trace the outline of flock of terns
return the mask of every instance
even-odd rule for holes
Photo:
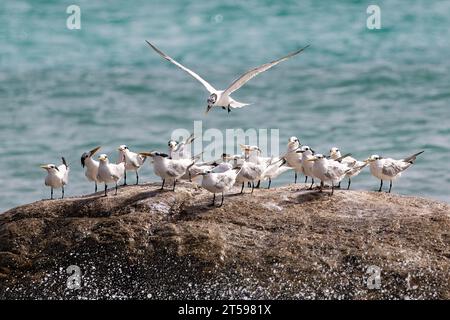
[[[260,187],[260,182],[267,180],[270,189],[271,181],[286,171],[293,170],[295,174],[294,182],[296,183],[298,174],[304,174],[306,183],[310,177],[311,183],[308,189],[312,190],[316,180],[320,181],[318,188],[321,193],[326,183],[331,184],[331,196],[336,188],[340,188],[341,180],[348,178],[347,190],[350,188],[352,178],[358,175],[366,166],[370,167],[371,174],[381,181],[378,191],[382,191],[383,181],[390,181],[389,192],[391,192],[392,182],[414,163],[417,156],[425,151],[419,152],[399,160],[373,155],[362,161],[358,161],[349,154],[342,155],[338,147],[333,147],[327,156],[317,153],[307,145],[302,145],[297,137],[291,137],[288,142],[286,152],[280,156],[265,157],[258,146],[240,145],[242,153],[234,155],[224,154],[218,159],[208,162],[200,161],[201,155],[191,156],[191,143],[196,138],[192,135],[183,141],[169,140],[168,145],[168,154],[157,152],[132,152],[125,144],[118,147],[118,158],[115,163],[111,162],[106,154],[100,154],[97,161],[93,157],[101,147],[97,147],[81,155],[81,164],[85,169],[85,175],[88,180],[94,182],[96,193],[98,183],[104,183],[104,196],[107,196],[108,185],[115,184],[115,194],[117,194],[118,185],[122,178],[127,185],[127,172],[135,172],[136,184],[139,184],[139,171],[143,166],[147,158],[151,158],[155,174],[163,179],[161,189],[169,183],[174,191],[178,180],[188,180],[198,184],[213,194],[212,206],[214,206],[216,194],[221,194],[220,207],[223,203],[224,195],[235,185],[240,185],[242,194],[246,185],[253,190]],[[230,95],[255,76],[288,59],[304,51],[308,46],[287,55],[281,58],[247,71],[224,90],[217,90],[200,76],[176,61],[147,41],[148,45],[161,56],[186,72],[200,82],[209,92],[206,114],[214,107],[221,107],[229,112],[234,108],[241,108],[248,105],[234,100]],[[51,188],[51,199],[53,199],[53,189],[61,189],[64,198],[64,186],[68,184],[70,168],[63,156],[61,165],[48,164],[40,166],[48,172],[44,183]]]

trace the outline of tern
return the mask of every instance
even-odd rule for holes
[[[118,163],[125,162],[126,166],[126,169],[124,177],[124,184],[122,185],[127,185],[127,178],[126,171],[135,171],[136,177],[136,183],[134,184],[138,185],[139,180],[139,176],[138,172],[141,167],[145,161],[146,157],[131,151],[129,149],[126,145],[120,145],[117,150],[119,151],[119,158]]]
[[[268,180],[269,182],[267,189],[270,189],[272,179],[276,178],[283,173],[294,168],[287,166],[283,164],[279,165],[281,158],[273,156],[271,157],[265,157],[261,156],[262,151],[258,146],[242,145],[241,143],[240,147],[244,152],[244,156],[248,158],[248,161],[252,162],[256,164],[264,166],[265,168],[261,175],[261,180]],[[260,181],[260,179],[255,187],[259,189]]]
[[[271,183],[272,180],[276,178],[280,175],[285,172],[293,169],[294,168],[284,165],[284,164],[280,166],[279,163],[279,159],[275,158],[274,158],[263,172],[261,176],[262,180],[267,180],[269,181],[267,189],[270,189]]]
[[[196,161],[195,157],[188,159],[170,159],[168,155],[163,153],[155,152],[140,152],[139,154],[143,156],[148,156],[153,158],[154,172],[157,175],[162,178],[162,183],[161,190],[165,189],[164,188],[166,178],[167,179],[173,180],[173,191],[175,191],[176,182],[194,165]]]
[[[191,158],[191,154],[188,145],[192,143],[193,142],[195,138],[193,134],[192,134],[184,141],[179,142],[174,140],[169,140],[168,144],[169,150],[169,154],[168,154],[171,159],[186,159]]]
[[[370,170],[372,175],[377,178],[381,180],[380,187],[378,192],[381,192],[383,184],[383,180],[390,180],[389,194],[391,192],[392,186],[392,181],[401,176],[401,173],[410,167],[415,161],[418,155],[422,154],[425,151],[421,151],[405,158],[400,160],[396,160],[391,158],[384,158],[378,155],[373,155],[369,157],[366,161],[370,164]]]
[[[295,151],[302,154],[301,166],[302,165],[303,172],[306,177],[305,182],[306,182],[308,177],[310,177],[312,181],[310,186],[307,190],[312,190],[314,183],[314,179],[313,168],[314,162],[310,161],[307,161],[313,158],[315,153],[313,149],[312,149],[308,146],[302,146],[300,150]]]
[[[110,183],[115,183],[115,195],[117,195],[118,183],[123,176],[124,178],[125,172],[125,162],[117,163],[119,164],[110,163],[108,158],[106,154],[101,154],[98,159],[99,159],[99,165],[97,177],[97,181],[104,184],[104,196],[107,197],[107,185]]]
[[[295,173],[294,183],[297,183],[297,177],[298,173],[303,173],[302,158],[302,154],[296,152],[301,146],[300,140],[297,137],[293,136],[289,138],[287,146],[287,151],[285,157],[284,157],[287,162],[288,165],[294,169]]]
[[[283,57],[268,63],[261,65],[246,72],[234,81],[229,87],[224,90],[218,90],[197,74],[181,64],[163,52],[154,45],[148,41],[145,42],[163,58],[172,63],[189,74],[191,76],[201,83],[207,90],[210,94],[207,100],[207,104],[206,115],[212,107],[222,107],[230,112],[232,108],[241,108],[250,104],[235,101],[230,95],[240,88],[251,79],[257,75],[290,58],[304,51],[304,50],[310,46],[308,45]]]
[[[47,171],[47,175],[45,179],[45,185],[50,186],[51,190],[51,199],[53,199],[53,188],[61,188],[62,195],[61,198],[62,200],[64,197],[64,186],[68,184],[68,177],[70,169],[64,157],[62,157],[62,164],[58,166],[51,164],[41,165],[40,167]]]
[[[351,182],[351,178],[358,175],[368,164],[368,162],[364,161],[359,161],[354,158],[350,156],[349,156],[342,159],[342,162],[345,163],[349,164],[352,168],[352,170],[348,172],[346,176],[348,177],[348,183],[347,190],[351,189],[350,188]],[[330,158],[334,160],[340,158],[341,158],[341,153],[339,148],[335,147],[334,147],[330,149]],[[338,188],[340,187],[340,183],[339,182]]]
[[[334,191],[334,186],[340,182],[346,175],[351,169],[347,164],[339,162],[341,158],[335,160],[331,159],[328,159],[321,154],[317,154],[306,161],[313,161],[314,163],[312,168],[313,176],[321,180],[320,189],[321,193],[325,182],[330,181],[332,185],[332,190],[330,195],[333,195]]]
[[[216,193],[221,193],[222,197],[219,207],[222,206],[224,199],[224,193],[230,190],[236,182],[236,178],[239,172],[236,168],[231,170],[228,170],[224,172],[219,172],[207,171],[201,174],[203,176],[202,183],[202,187],[212,193],[213,193],[213,201],[211,206],[215,206],[215,197]]]
[[[241,193],[243,193],[245,183],[251,183],[252,189],[251,193],[253,193],[255,186],[255,181],[261,180],[262,174],[267,167],[267,164],[263,163],[262,164],[250,161],[250,157],[249,150],[245,150],[245,159],[240,167],[241,169],[238,174],[236,178],[236,183],[242,183]],[[238,158],[233,156],[232,159],[236,163]],[[235,168],[239,168],[239,166],[235,166]]]
[[[102,147],[99,146],[95,148],[88,152],[83,153],[81,157],[81,164],[83,168],[87,168],[85,170],[85,175],[89,181],[93,181],[95,184],[95,192],[97,192],[97,177],[99,165],[98,161],[92,158],[95,153]]]

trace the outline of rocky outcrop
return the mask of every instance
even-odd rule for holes
[[[449,268],[450,264],[450,208],[447,204],[420,198],[373,192],[337,190],[331,198],[328,193],[301,190],[303,185],[294,185],[268,190],[255,190],[254,194],[237,195],[238,188],[227,196],[222,207],[210,207],[211,194],[189,183],[180,183],[175,191],[158,191],[159,185],[151,184],[121,188],[117,196],[103,197],[99,194],[61,200],[44,200],[12,209],[0,215],[0,298],[45,298],[72,299],[95,298],[118,299],[125,298],[160,299],[207,298],[329,299],[450,298]],[[81,273],[67,274],[68,266],[77,266]],[[74,279],[81,279],[81,287],[73,286]]]

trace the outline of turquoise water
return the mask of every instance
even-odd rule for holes
[[[115,155],[117,146],[124,143],[136,150],[165,149],[171,131],[179,127],[191,129],[194,120],[203,120],[203,128],[272,128],[280,130],[280,150],[284,150],[287,138],[295,134],[303,142],[324,153],[335,145],[361,159],[373,153],[399,158],[423,149],[426,153],[394,186],[394,192],[428,197],[449,201],[450,91],[450,1],[376,1],[381,9],[382,30],[367,30],[366,25],[366,7],[373,2],[359,1],[141,1],[124,2],[76,1],[81,9],[81,30],[67,30],[66,25],[66,8],[71,1],[20,1],[2,0],[0,4],[0,149],[0,180],[1,184],[0,211],[49,196],[49,190],[43,185],[44,173],[38,164],[58,161],[60,155],[65,155],[73,167],[66,196],[90,193],[94,187],[85,180],[79,161],[82,152],[101,144],[104,152]],[[207,95],[200,84],[149,50],[144,39],[149,39],[184,64],[195,70],[217,87],[225,87],[238,75],[249,68],[273,59],[307,44],[312,45],[305,53],[255,78],[233,95],[237,100],[253,103],[250,109],[232,112],[228,117],[222,110],[213,110],[206,118],[203,114]],[[376,189],[379,183],[366,171],[352,182],[355,189]],[[141,173],[143,181],[156,180],[147,164]],[[292,173],[281,177],[277,184],[292,182]]]

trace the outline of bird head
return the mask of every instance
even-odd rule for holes
[[[101,154],[98,158],[99,161],[103,163],[107,163],[108,162],[108,158],[106,154]]]
[[[81,159],[81,164],[84,169],[85,166],[85,161],[88,157],[89,159],[89,153],[86,153],[86,152],[82,154]]]
[[[370,162],[368,163],[382,159],[382,157],[378,155],[371,155],[370,157],[365,160],[365,162]]]
[[[52,164],[47,164],[45,165],[44,165],[39,166],[43,169],[47,170],[47,172],[55,172],[59,171],[59,170],[56,165]]]
[[[173,140],[169,140],[168,145],[168,147],[172,150],[174,150],[179,143],[177,141]]]
[[[92,157],[101,147],[99,146],[93,149],[88,152],[83,153],[81,157],[81,164],[84,169],[85,165],[85,160],[88,158]]]
[[[128,148],[126,145],[125,145],[120,145],[117,150],[122,152],[129,149]]]
[[[316,154],[316,155],[307,160],[308,161],[313,161],[313,162],[321,160],[325,158],[324,155],[320,154]]]
[[[330,156],[332,159],[336,159],[341,157],[340,149],[336,147],[334,147],[330,149]]]
[[[207,114],[212,107],[213,107],[217,100],[217,94],[215,93],[213,93],[208,97],[207,102],[207,108],[205,114]]]
[[[293,136],[288,139],[288,146],[297,146],[297,147],[301,145],[299,139],[297,137]]]

